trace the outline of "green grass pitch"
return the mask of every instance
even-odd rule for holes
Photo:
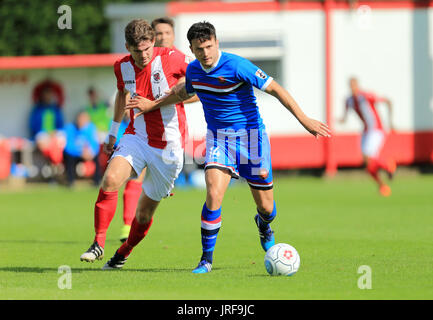
[[[392,182],[393,196],[383,199],[367,176],[341,177],[326,179],[307,177],[280,177],[275,179],[275,193],[278,215],[273,225],[277,242],[286,242],[297,248],[301,257],[301,268],[293,277],[272,277],[267,274],[263,263],[264,253],[260,246],[257,230],[253,220],[255,208],[249,189],[243,182],[230,187],[223,202],[222,225],[215,250],[213,271],[209,274],[196,275],[191,273],[201,255],[200,228],[200,215],[205,196],[205,190],[175,190],[175,196],[162,202],[156,214],[154,223],[147,237],[135,248],[122,271],[101,271],[101,267],[120,245],[118,238],[122,222],[121,215],[122,200],[119,196],[118,210],[109,230],[104,260],[93,263],[80,262],[79,257],[89,246],[93,238],[93,208],[98,190],[90,187],[73,190],[47,186],[30,187],[21,191],[0,190],[0,299],[156,299],[160,300],[225,299],[258,300],[317,299],[433,299],[433,175],[400,176]],[[58,268],[64,264],[71,268],[71,289],[60,289]],[[358,268],[364,265],[371,267],[371,289],[358,289],[358,280],[364,273],[358,273]]]

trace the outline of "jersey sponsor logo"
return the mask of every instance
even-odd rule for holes
[[[265,73],[260,69],[258,69],[255,74],[256,76],[262,79],[266,79],[267,77]]]
[[[120,64],[121,74],[122,79],[126,90],[130,91],[131,92],[135,92],[136,90],[136,74],[133,66],[131,62],[129,60],[128,62],[124,62]]]

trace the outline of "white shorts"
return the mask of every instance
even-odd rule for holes
[[[146,141],[141,138],[131,134],[125,134],[121,139],[111,158],[120,156],[127,160],[131,165],[138,176],[146,166],[147,170],[142,185],[143,190],[148,197],[155,201],[159,201],[169,195],[174,186],[175,181],[183,167],[183,149],[179,146],[168,146],[164,149],[155,148],[148,145]]]
[[[371,130],[367,131],[362,134],[361,143],[361,149],[364,156],[374,158],[378,156],[384,144],[385,138],[385,133],[381,130]]]

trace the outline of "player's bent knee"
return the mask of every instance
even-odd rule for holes
[[[271,215],[273,213],[274,207],[274,203],[273,201],[271,202],[264,203],[257,205],[257,210],[262,213],[267,215]]]
[[[207,194],[208,198],[214,201],[217,201],[223,197],[222,194],[215,189],[211,189],[207,191]]]
[[[111,191],[118,190],[122,184],[123,182],[120,176],[115,172],[109,172],[107,171],[104,176],[103,179],[102,184],[102,188],[106,191]]]
[[[215,210],[221,207],[223,196],[221,193],[216,190],[208,190],[207,193],[206,204],[209,210]]]

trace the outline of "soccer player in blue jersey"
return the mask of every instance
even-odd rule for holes
[[[246,59],[233,54],[220,51],[214,26],[206,21],[192,24],[187,35],[191,50],[197,59],[188,64],[184,83],[180,83],[172,89],[169,95],[157,101],[150,101],[142,97],[128,104],[126,108],[138,108],[144,113],[168,104],[187,99],[192,95],[197,94],[203,106],[205,118],[207,123],[205,174],[207,191],[206,200],[202,208],[201,221],[202,254],[198,266],[193,270],[194,274],[211,272],[216,241],[221,224],[221,207],[225,192],[232,178],[244,177],[249,185],[258,210],[254,220],[258,228],[262,248],[265,252],[275,243],[274,234],[269,224],[275,219],[277,212],[273,194],[273,182],[269,140],[254,95],[253,86],[277,98],[283,106],[291,112],[306,130],[315,136],[330,137],[330,131],[326,124],[306,116],[288,92],[262,70]]]

